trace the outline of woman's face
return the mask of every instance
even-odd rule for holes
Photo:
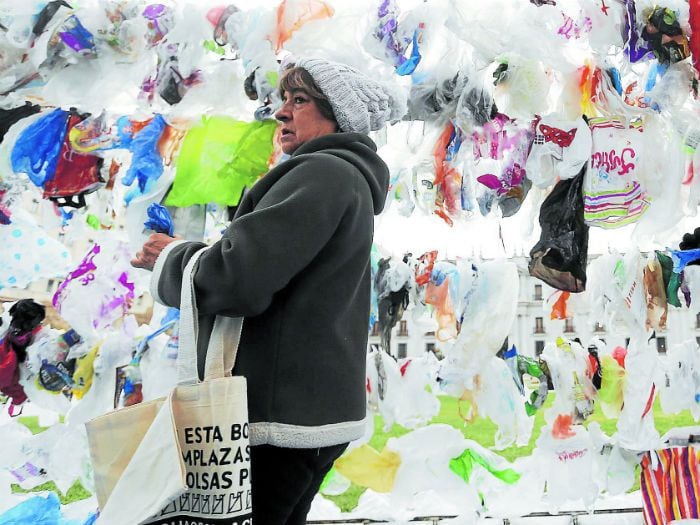
[[[283,104],[274,116],[280,121],[280,143],[285,154],[290,154],[307,141],[325,135],[333,133],[337,130],[337,123],[322,115],[317,104],[305,91],[298,89],[283,93]]]

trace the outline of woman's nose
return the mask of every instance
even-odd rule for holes
[[[283,103],[275,114],[275,117],[278,121],[283,122],[290,120],[291,116],[291,114],[288,108],[286,103]]]

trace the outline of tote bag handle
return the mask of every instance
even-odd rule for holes
[[[198,314],[193,280],[199,258],[209,247],[205,247],[196,252],[189,260],[183,272],[180,307],[180,319],[179,346],[177,363],[178,379],[178,384],[194,384],[199,382],[197,366],[197,340],[199,335]],[[241,336],[243,317],[235,317],[216,316],[209,342],[206,355],[204,381],[230,376],[234,365]]]

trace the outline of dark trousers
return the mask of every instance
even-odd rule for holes
[[[251,446],[251,475],[253,514],[253,525],[299,525],[304,524],[312,502],[325,476],[332,467],[334,462],[346,449],[347,443],[328,447],[309,449],[299,449],[283,448],[267,445]]]

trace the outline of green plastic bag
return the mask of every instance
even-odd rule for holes
[[[243,188],[251,185],[268,170],[267,164],[273,149],[272,139],[276,126],[275,121],[264,121],[244,122],[221,116],[203,117],[202,122],[190,129],[185,138],[177,162],[177,168],[173,186],[165,201],[165,205],[183,207],[199,204],[216,203],[220,205],[234,206],[238,204]]]

